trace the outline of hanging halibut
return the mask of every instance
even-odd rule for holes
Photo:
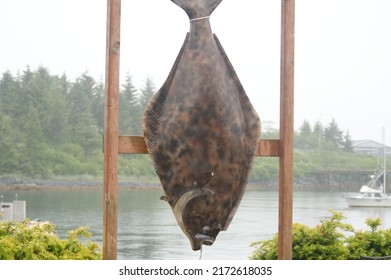
[[[199,250],[203,244],[212,245],[219,232],[227,229],[243,196],[260,136],[260,121],[217,37],[212,34],[209,17],[222,0],[170,0],[186,11],[190,19],[190,30],[167,79],[159,91],[151,99],[144,110],[143,123],[144,136],[148,150],[165,193],[162,199],[167,201],[172,209],[178,224],[189,239],[193,250]]]

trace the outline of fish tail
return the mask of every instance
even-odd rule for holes
[[[198,17],[202,17],[209,16],[214,10],[222,1],[223,0],[170,0],[173,2],[183,9],[188,14],[190,19],[194,19]]]

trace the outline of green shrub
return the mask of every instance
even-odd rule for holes
[[[378,230],[378,226],[381,225],[381,218],[373,219],[370,218],[366,220],[366,224],[371,228],[371,231],[357,231],[355,235],[347,238],[347,242],[349,245],[348,250],[349,248],[350,259],[359,259],[367,257],[377,258],[387,256],[391,256],[391,229],[383,230]]]
[[[330,218],[321,221],[320,225],[313,228],[297,223],[293,223],[292,248],[292,259],[297,260],[348,260],[362,259],[368,257],[378,258],[391,256],[391,229],[385,230],[379,230],[378,227],[381,223],[380,219],[374,219],[370,218],[366,220],[366,224],[370,227],[371,231],[355,231],[353,227],[349,224],[343,223],[344,216],[339,212],[331,211],[332,214]],[[272,239],[253,243],[255,250],[250,258],[254,260],[272,260],[278,258],[278,233]]]
[[[18,223],[4,222],[0,221],[0,260],[97,260],[102,259],[101,249],[97,244],[91,241],[91,234],[86,227],[80,227],[74,230],[68,232],[67,238],[63,240],[58,237],[55,229],[55,225],[51,223],[34,223],[28,220]]]

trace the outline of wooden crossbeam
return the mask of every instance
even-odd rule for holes
[[[148,154],[147,148],[145,144],[144,138],[141,136],[119,136],[118,145],[118,154]],[[280,141],[276,139],[263,139],[259,141],[258,146],[256,152],[256,156],[265,157],[279,157],[279,147]]]

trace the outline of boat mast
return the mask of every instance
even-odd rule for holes
[[[382,132],[383,150],[383,192],[386,193],[386,158],[387,154],[386,153],[385,136],[385,127],[383,127]]]

